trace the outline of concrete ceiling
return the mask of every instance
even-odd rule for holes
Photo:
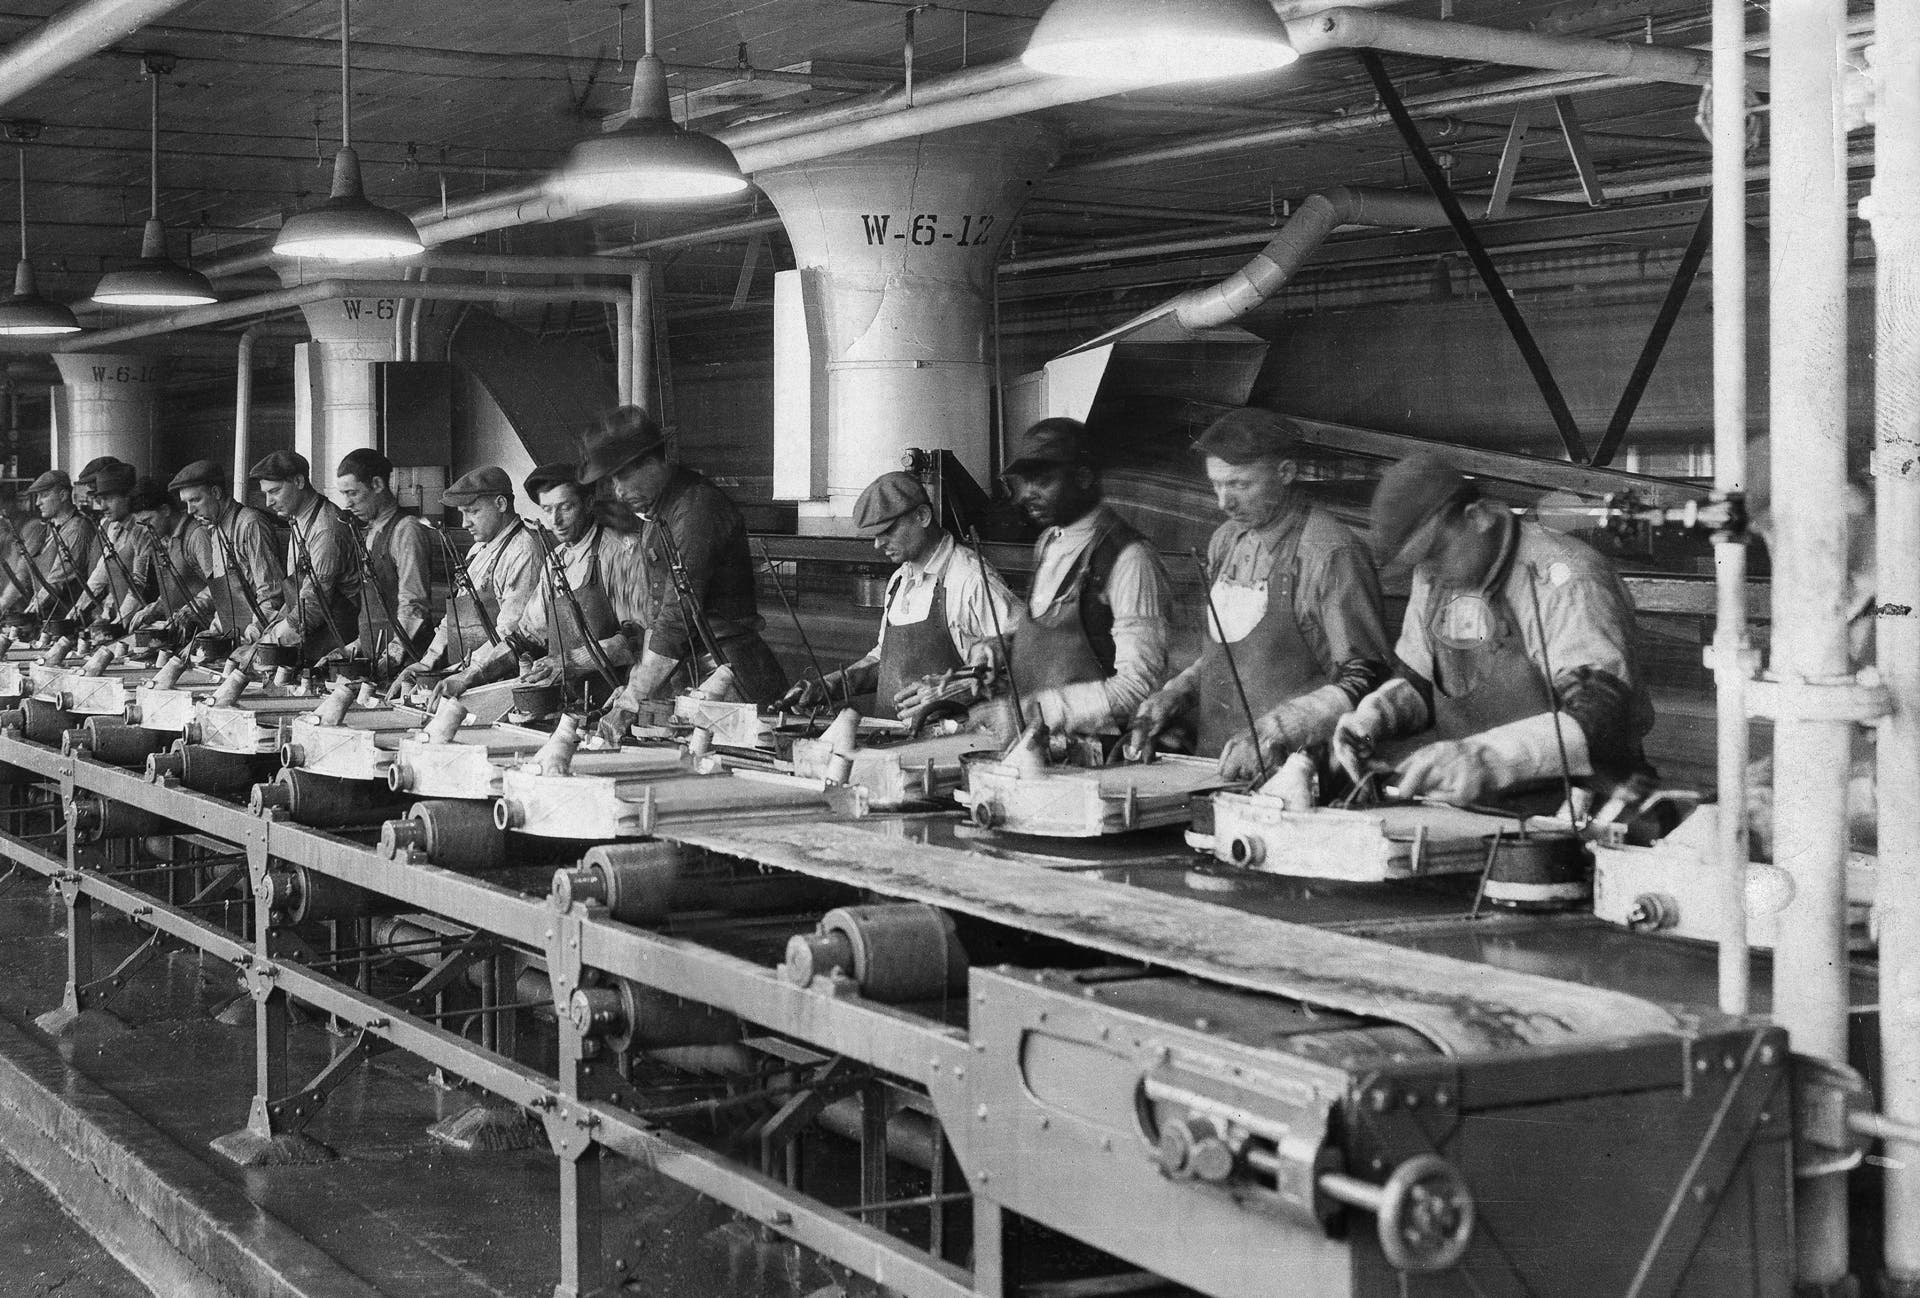
[[[83,299],[102,269],[134,254],[146,205],[147,95],[140,54],[164,50],[178,61],[162,82],[162,211],[178,257],[190,236],[197,261],[259,244],[291,210],[324,194],[340,125],[335,0],[201,0],[0,107],[0,118],[39,118],[45,133],[28,150],[33,249],[44,292]],[[1390,125],[1345,129],[1344,121],[1379,107],[1355,57],[1337,52],[1308,57],[1278,76],[1134,93],[1045,113],[1067,148],[1020,229],[1013,256],[1057,256],[1113,243],[1269,225],[1288,203],[1332,184],[1419,188],[1419,176]],[[639,46],[640,8],[589,0],[383,0],[354,8],[353,133],[374,199],[411,211],[533,181],[625,101],[630,72],[615,57]],[[676,100],[707,128],[854,99],[899,84],[907,6],[890,0],[660,0],[658,51],[672,66]],[[1639,85],[1573,95],[1602,178],[1704,185],[1705,145],[1693,120],[1699,94],[1687,85]],[[1682,45],[1705,43],[1708,0],[1409,0],[1394,12],[1509,28]],[[928,6],[915,16],[914,66],[920,76],[1016,57],[1043,0],[984,0],[979,8]],[[771,213],[763,198],[693,215],[622,214],[493,232],[468,247],[494,251],[589,251]],[[1514,112],[1504,107],[1429,118],[1423,128],[1462,192],[1485,191]],[[676,309],[699,309],[734,297],[746,237],[676,250],[667,281]],[[1522,75],[1514,68],[1388,55],[1387,66],[1409,100],[1465,92]],[[1577,198],[1574,171],[1551,104],[1540,103],[1515,193]],[[18,40],[58,7],[52,0],[16,0],[0,14],[0,44]],[[1322,131],[1282,144],[1233,141],[1250,130],[1320,124]],[[1593,225],[1598,239],[1619,226],[1618,209],[1663,198],[1642,185]],[[785,255],[778,233],[756,255],[761,276]],[[1132,161],[1145,151],[1200,146],[1181,160]],[[807,75],[748,80],[741,61],[757,71],[802,67]]]

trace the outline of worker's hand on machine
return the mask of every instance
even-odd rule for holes
[[[1276,772],[1288,755],[1288,746],[1284,738],[1276,734],[1263,734],[1257,729],[1253,731],[1242,731],[1230,737],[1223,747],[1218,760],[1218,769],[1222,778],[1229,781],[1251,781]]]
[[[283,646],[298,646],[304,638],[300,630],[284,619],[276,622],[257,635],[256,639],[261,643]]]
[[[386,693],[389,702],[405,699],[412,691],[425,669],[424,664],[418,661],[401,666],[395,673]]]
[[[429,707],[436,707],[441,700],[449,698],[459,698],[473,686],[473,676],[467,671],[457,671],[449,674],[436,683],[429,698]]]
[[[602,714],[594,729],[594,736],[607,748],[617,749],[625,742],[638,713],[630,707],[616,702]]]
[[[830,693],[820,678],[808,678],[795,683],[777,700],[777,708],[786,711],[797,711],[808,710],[824,706],[830,701]],[[835,674],[829,674],[827,680],[832,680]]]
[[[1418,749],[1400,765],[1396,778],[1396,794],[1403,798],[1424,797],[1457,805],[1480,802],[1500,791],[1500,782],[1485,747],[1470,739],[1462,741],[1439,741]]]
[[[519,673],[518,679],[520,686],[529,688],[545,686],[559,682],[563,677],[563,667],[560,659],[552,655],[548,655],[523,666]]]
[[[1366,781],[1376,741],[1368,719],[1357,711],[1345,714],[1336,724],[1330,743],[1331,753],[1336,763],[1357,787]]]

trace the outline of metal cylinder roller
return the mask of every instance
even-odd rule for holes
[[[162,818],[135,806],[90,795],[80,794],[68,800],[64,810],[78,840],[90,843],[112,838],[147,837],[161,830],[166,823]]]
[[[150,756],[164,750],[175,739],[171,734],[101,717],[89,717],[75,730],[68,731],[63,740],[63,750],[70,753],[85,749],[97,760],[120,767],[142,768]]]
[[[605,905],[614,918],[622,922],[641,925],[657,923],[670,913],[674,888],[688,859],[688,850],[670,842],[598,845],[586,853],[579,868],[556,871],[550,901],[562,912],[579,900]]]
[[[738,1017],[623,979],[614,985],[576,988],[568,1000],[568,1015],[576,1030],[588,1035],[603,1037],[611,1048],[623,1052],[728,1044],[739,1040],[744,1031]]]
[[[18,729],[29,741],[56,748],[60,746],[65,732],[76,727],[81,718],[43,699],[28,697],[23,699],[19,708],[0,712],[0,729]]]
[[[467,872],[498,870],[509,865],[506,835],[494,821],[493,810],[486,802],[441,799],[413,803],[405,817],[387,821],[382,830],[380,851],[391,859],[406,859],[415,848],[436,866]]]
[[[1224,845],[1225,859],[1228,863],[1242,867],[1253,867],[1261,864],[1265,857],[1264,841],[1257,835],[1241,833],[1229,836]]]
[[[301,924],[315,921],[354,918],[389,913],[401,906],[396,901],[302,866],[288,866],[269,869],[266,880],[266,899],[270,910],[284,923]]]
[[[267,778],[275,768],[278,754],[252,754],[232,753],[178,740],[170,751],[150,756],[147,763],[147,779],[156,782],[170,776],[195,791],[219,797],[235,797]]]
[[[405,809],[406,801],[373,782],[347,780],[318,774],[295,767],[286,767],[278,771],[271,782],[254,785],[249,806],[257,814],[269,808],[285,811],[294,821],[321,829],[374,824]]]
[[[836,908],[825,915],[813,935],[797,935],[790,940],[782,972],[790,981],[806,986],[815,978],[840,973],[850,978],[866,998],[889,1003],[934,999],[965,988],[968,961],[950,917],[939,909],[918,902]]]

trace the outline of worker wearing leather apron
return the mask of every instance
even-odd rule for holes
[[[1020,437],[1015,458],[1003,472],[1018,507],[1042,532],[1035,545],[1036,573],[1011,646],[1013,677],[1027,722],[1043,721],[1052,733],[1079,736],[1117,734],[1127,727],[1139,704],[1165,680],[1171,597],[1167,575],[1157,553],[1136,530],[1103,502],[1099,474],[1091,456],[1085,427],[1075,419],[1051,418],[1035,424]]]
[[[744,519],[732,501],[705,476],[668,460],[666,435],[648,413],[635,406],[623,406],[603,417],[580,472],[583,484],[610,483],[613,497],[643,519],[642,543],[648,587],[643,651],[600,731],[611,743],[624,736],[642,701],[666,694],[676,672],[686,667],[691,685],[703,685],[720,667],[702,643],[709,633],[731,673],[724,697],[769,704],[785,693],[789,678],[759,633],[761,625]]]
[[[516,630],[496,644],[481,646],[469,655],[467,667],[440,682],[440,694],[455,697],[473,686],[514,676],[516,657],[529,659],[519,671],[518,682],[528,688],[559,683],[579,687],[589,706],[600,706],[619,691],[624,674],[637,655],[646,600],[646,573],[638,530],[618,528],[595,508],[590,489],[579,482],[575,464],[538,466],[525,480],[526,493],[537,501],[547,522],[544,546],[534,537],[540,556],[539,578]]]
[[[395,686],[404,686],[424,672],[445,667],[460,669],[475,650],[523,634],[523,621],[542,576],[542,553],[526,522],[516,512],[514,486],[503,468],[486,465],[461,476],[443,492],[443,503],[457,508],[474,544],[463,558],[472,589],[456,581],[444,615],[420,659],[402,669]],[[486,632],[489,620],[494,631],[492,640]]]
[[[1292,422],[1268,410],[1231,411],[1209,426],[1195,443],[1226,520],[1215,532],[1209,546],[1210,610],[1202,656],[1142,704],[1134,725],[1152,738],[1177,727],[1191,727],[1194,753],[1219,757],[1221,774],[1228,779],[1247,779],[1277,768],[1290,752],[1326,744],[1339,718],[1387,678],[1391,669],[1378,578],[1363,544],[1328,511],[1304,499],[1296,488],[1299,446]]]
[[[430,582],[432,538],[422,520],[402,512],[392,490],[394,466],[384,454],[363,447],[345,455],[336,469],[336,486],[346,507],[362,530],[356,555],[363,567],[355,640],[339,656],[366,662],[377,679],[390,680],[416,659],[431,637]]]
[[[197,526],[157,478],[140,478],[128,498],[133,523],[145,533],[154,582],[152,599],[126,619],[128,627],[135,630],[173,623],[181,627],[202,625],[189,612],[201,601],[213,563],[212,550],[215,543],[206,529]]]
[[[999,668],[999,635],[1014,625],[1014,601],[1003,580],[972,548],[960,544],[939,526],[924,486],[913,474],[895,470],[879,477],[857,498],[853,516],[856,529],[898,566],[890,579],[878,642],[865,656],[820,680],[802,680],[780,700],[785,707],[806,708],[872,692],[872,715],[894,720],[948,674],[976,666]],[[958,701],[969,704],[986,699],[988,683],[975,680],[971,697]]]
[[[259,479],[270,508],[290,523],[283,602],[279,615],[259,633],[260,642],[299,647],[302,665],[310,666],[351,642],[358,626],[362,572],[349,519],[312,486],[309,462],[296,452],[277,451],[252,466],[250,476]]]
[[[208,566],[199,573],[205,584],[185,610],[176,610],[167,619],[178,627],[199,626],[237,642],[258,634],[254,604],[269,625],[277,618],[283,600],[286,574],[276,550],[272,524],[264,512],[235,499],[226,467],[205,458],[186,465],[168,483],[209,544],[202,551],[189,549],[189,556],[204,553]]]
[[[1612,786],[1647,770],[1640,742],[1654,719],[1635,661],[1629,596],[1606,560],[1586,545],[1515,517],[1504,505],[1484,498],[1453,464],[1438,454],[1420,454],[1398,463],[1382,477],[1371,507],[1372,543],[1379,564],[1412,567],[1412,591],[1398,644],[1396,673],[1337,724],[1332,745],[1340,763],[1357,781],[1380,745],[1404,740],[1391,781],[1401,796],[1426,795],[1457,804],[1533,792],[1549,807],[1563,779],[1589,787]]]

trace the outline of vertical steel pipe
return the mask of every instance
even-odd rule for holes
[[[1774,523],[1771,670],[1785,684],[1811,686],[1802,696],[1818,700],[1820,686],[1846,679],[1850,667],[1846,610],[1848,542],[1846,416],[1848,200],[1840,109],[1845,0],[1777,0],[1772,9],[1769,377]],[[1845,886],[1851,724],[1843,720],[1782,719],[1775,729],[1775,860],[1793,877],[1794,893],[1780,919],[1773,988],[1774,1013],[1799,1053],[1845,1061],[1848,1001]],[[1801,1181],[1796,1198],[1797,1281],[1818,1293],[1848,1277],[1846,1179],[1829,1175]]]
[[[633,401],[658,416],[660,412],[655,397],[654,361],[658,344],[654,331],[655,307],[653,295],[655,291],[653,272],[650,266],[645,270],[633,273],[630,278],[634,331],[631,388]]]
[[[254,346],[258,337],[266,328],[265,321],[256,321],[241,331],[236,350],[236,373],[233,464],[233,499],[244,503],[247,496],[247,475],[251,460],[252,367]]]
[[[636,315],[634,302],[630,294],[615,302],[616,318],[616,380],[618,401],[622,406],[635,401],[634,376],[635,330]]]
[[[1747,316],[1745,76],[1745,0],[1713,0],[1712,218],[1713,222],[1712,294],[1715,490],[1743,493],[1747,477]],[[1715,638],[1718,869],[1721,873],[1723,929],[1719,949],[1719,1000],[1722,1011],[1744,1016],[1750,1005],[1750,962],[1745,901],[1749,851],[1746,810],[1749,739],[1745,682],[1751,669],[1747,621],[1747,549],[1743,540],[1729,538],[1714,544],[1717,601]]]
[[[1880,79],[1871,216],[1876,249],[1876,597],[1883,612],[1876,620],[1876,657],[1894,709],[1880,729],[1877,757],[1882,1111],[1897,1122],[1920,1123],[1920,611],[1920,441],[1920,5],[1896,3],[1877,6],[1878,29],[1874,63]],[[1885,1292],[1893,1296],[1920,1294],[1920,1161],[1906,1148],[1889,1160],[1885,1173]]]

